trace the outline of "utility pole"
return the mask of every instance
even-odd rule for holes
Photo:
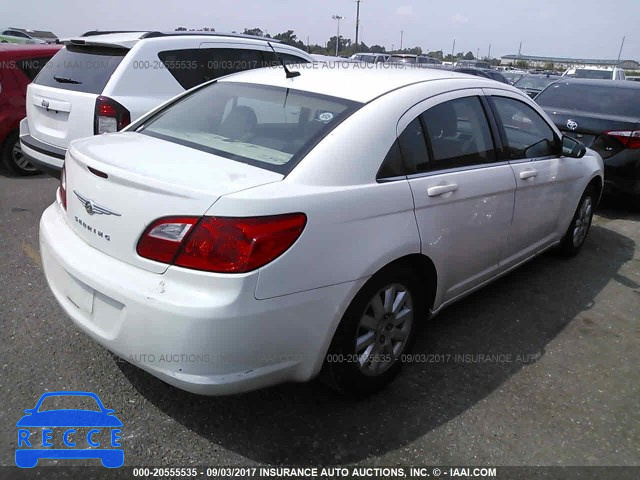
[[[335,55],[337,58],[339,50],[340,30],[340,20],[344,19],[344,17],[339,15],[333,15],[332,18],[337,21],[337,27],[336,44],[336,48]]]
[[[522,56],[521,55],[522,42],[520,42],[519,47],[518,53],[518,57]]]
[[[355,53],[358,53],[359,39],[359,22],[360,4],[361,0],[356,0],[357,7],[356,20],[355,41]]]
[[[618,56],[617,61],[618,65],[620,62],[621,54],[622,52],[625,40],[626,37],[624,35],[622,41]]]
[[[476,56],[476,60],[480,59],[479,58],[479,47],[477,50]]]
[[[454,37],[453,42],[451,57],[454,59],[455,57],[454,58],[455,53],[455,45],[456,41]]]
[[[401,30],[400,47],[401,52],[403,48],[403,31]]]
[[[488,54],[487,58],[490,59],[491,57],[491,44],[489,44],[488,53]]]

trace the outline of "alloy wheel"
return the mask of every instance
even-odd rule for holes
[[[355,350],[359,370],[367,376],[377,376],[388,370],[400,356],[404,350],[410,335],[414,314],[414,305],[410,291],[403,285],[396,283],[386,286],[378,291],[370,300],[362,315],[357,329]]]

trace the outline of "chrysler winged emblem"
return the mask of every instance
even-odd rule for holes
[[[568,126],[566,127],[573,131],[575,131],[578,127],[578,126],[577,122],[569,118],[566,124]]]
[[[82,204],[83,204],[86,211],[90,216],[95,214],[102,215],[109,215],[120,216],[122,215],[106,208],[95,203],[91,200],[83,196],[74,190],[74,193]]]

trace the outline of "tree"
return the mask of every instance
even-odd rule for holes
[[[343,38],[345,37],[340,36],[339,49],[339,54],[344,55],[350,54],[351,50],[355,50],[355,48],[351,49],[352,42],[351,39]],[[331,54],[335,55],[336,45],[336,36],[332,36],[327,43],[327,50],[331,56]]]
[[[262,37],[265,36],[263,31],[259,28],[255,28],[249,29],[245,28],[243,33],[247,35],[250,35]]]
[[[429,57],[434,58],[441,60],[445,59],[444,58],[444,56],[442,50],[437,50],[439,51],[430,51],[428,54]]]
[[[369,50],[372,53],[386,53],[386,48],[383,46],[378,45],[374,45],[370,47]]]
[[[468,51],[464,56],[463,58],[466,60],[474,60],[475,58],[475,57],[471,51]]]
[[[178,27],[174,30],[177,31],[187,31],[187,28],[181,26],[179,27]]]
[[[273,36],[274,39],[279,40],[283,43],[305,50],[306,49],[305,45],[302,41],[298,40],[293,30],[287,30],[286,32],[280,33]]]

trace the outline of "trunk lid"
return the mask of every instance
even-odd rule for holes
[[[640,129],[640,125],[636,118],[626,116],[584,112],[545,108],[546,112],[563,134],[579,140],[587,147],[596,151],[605,159],[618,153],[626,147],[618,139],[603,133],[609,131],[634,131]]]
[[[141,234],[149,224],[160,217],[176,215],[202,216],[220,196],[261,185],[282,180],[284,175],[155,138],[132,132],[99,136],[74,142],[70,147],[65,161],[67,205],[67,223],[87,243],[106,254],[125,262],[158,273],[164,272],[168,265],[142,258],[135,251]]]
[[[33,82],[27,87],[26,104],[27,116],[31,135],[37,140],[66,149],[71,140],[94,135],[94,119],[96,99],[101,94],[112,75],[128,51],[120,46],[107,47],[103,46],[89,46],[67,45],[56,54],[41,71]]]

